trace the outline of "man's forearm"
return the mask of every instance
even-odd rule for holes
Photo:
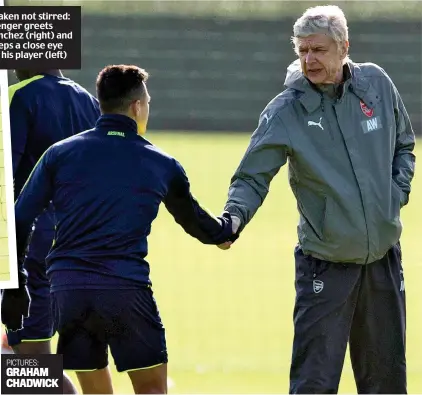
[[[240,222],[239,230],[242,230],[248,224],[263,202],[267,193],[261,195],[253,188],[251,184],[246,181],[239,178],[233,178],[234,180],[230,188],[227,202],[224,209],[229,212],[232,216],[239,218]]]
[[[397,129],[396,145],[392,167],[392,176],[394,181],[402,191],[404,196],[402,203],[402,205],[407,204],[411,188],[411,183],[413,179],[415,170],[415,157],[414,153],[416,138],[411,123],[410,119],[399,93],[394,86],[396,106],[395,113]]]
[[[190,193],[184,196],[170,193],[165,200],[165,205],[170,214],[174,217],[175,221],[191,236],[195,238],[204,244],[220,244],[226,242],[232,234],[231,229],[231,218],[223,217],[219,220],[204,209]]]
[[[254,215],[258,209],[261,203],[254,192],[250,193],[250,187],[246,186],[248,185],[242,181],[237,181],[231,188],[230,186],[229,197],[225,206],[224,210],[229,212],[231,216],[239,218],[240,222],[239,230],[243,230],[243,228],[247,225]]]
[[[15,216],[16,240],[18,274],[18,278],[19,288],[26,285],[27,281],[28,274],[24,267],[24,262],[27,248],[30,242],[32,235],[32,222],[28,220],[24,221],[20,220],[19,214]]]
[[[26,270],[23,265],[23,260],[18,259],[18,287],[20,288],[26,286],[28,277],[28,274]]]
[[[239,232],[248,224],[263,203],[268,193],[271,182],[282,166],[286,164],[289,151],[289,140],[280,117],[271,109],[271,108],[267,108],[261,116],[258,127],[252,135],[247,149],[232,179],[225,208],[232,216],[239,218],[241,222]]]
[[[28,221],[21,221],[17,214],[15,223],[16,231],[16,244],[17,254],[18,258],[23,259],[25,255],[27,247],[30,241],[32,234],[32,222]]]
[[[411,190],[411,183],[413,179],[415,171],[415,154],[413,153],[415,146],[415,139],[413,133],[406,134],[403,134],[398,140],[392,167],[392,177],[394,181],[401,190],[402,192],[401,206],[403,207],[408,203]]]
[[[413,147],[409,147],[408,149],[403,149],[396,153],[393,163],[393,178],[397,185],[407,194],[409,194],[411,189],[411,183],[413,179],[415,170],[415,156],[412,151],[413,151]]]

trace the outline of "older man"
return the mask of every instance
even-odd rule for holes
[[[294,310],[294,339],[290,378],[290,393],[337,393],[348,341],[358,393],[406,393],[405,321],[405,295],[400,242],[402,227],[399,210],[408,203],[415,163],[414,149],[415,138],[409,118],[398,91],[385,71],[374,63],[354,63],[348,56],[349,43],[347,22],[341,9],[335,6],[319,6],[307,10],[295,23],[293,41],[298,60],[289,66],[285,83],[287,89],[272,100],[261,114],[258,127],[252,135],[249,147],[232,179],[226,207],[241,231],[249,223],[268,193],[270,182],[282,166],[289,162],[289,181],[297,202],[300,219],[298,227],[298,244],[294,252],[296,267],[296,302]]]

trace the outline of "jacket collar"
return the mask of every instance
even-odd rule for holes
[[[96,123],[96,129],[105,130],[109,131],[112,130],[123,132],[135,135],[137,135],[137,126],[136,122],[132,119],[124,115],[118,114],[102,114]]]
[[[289,65],[284,85],[287,87],[303,93],[299,99],[309,114],[315,111],[321,106],[322,95],[303,74],[301,68],[300,61],[297,60]],[[371,83],[368,77],[364,75],[363,70],[355,63],[350,61],[345,64],[345,72],[348,77],[344,83],[343,96],[348,91],[353,93],[371,109],[375,107],[380,100],[379,95]]]

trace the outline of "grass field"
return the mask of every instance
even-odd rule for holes
[[[152,228],[149,259],[154,290],[167,332],[169,356],[169,374],[174,384],[170,389],[170,393],[287,393],[292,337],[292,315],[294,300],[294,265],[292,253],[296,240],[296,225],[298,217],[293,196],[288,186],[286,169],[282,169],[273,182],[268,198],[232,249],[228,251],[220,251],[216,247],[204,246],[184,233],[163,208]],[[203,204],[216,213],[220,212],[225,202],[230,178],[244,151],[249,139],[247,135],[214,135],[150,133],[148,138],[181,161],[190,177],[193,192]],[[418,203],[422,201],[422,178],[417,175],[414,180],[411,202],[403,211],[404,232],[402,240],[403,256],[408,304],[408,393],[422,393],[422,360],[420,356],[420,335],[422,331],[422,251],[419,247],[421,220]],[[351,367],[347,355],[340,389],[341,393],[356,393]],[[125,374],[114,373],[115,391],[120,394],[133,392],[129,381]]]

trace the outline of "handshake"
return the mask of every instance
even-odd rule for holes
[[[223,250],[228,250],[234,242],[237,239],[238,235],[237,233],[241,223],[241,220],[237,217],[226,213],[231,219],[232,232],[233,238],[231,241],[227,241],[221,244],[218,244],[217,247]],[[220,221],[222,221],[221,218]]]

